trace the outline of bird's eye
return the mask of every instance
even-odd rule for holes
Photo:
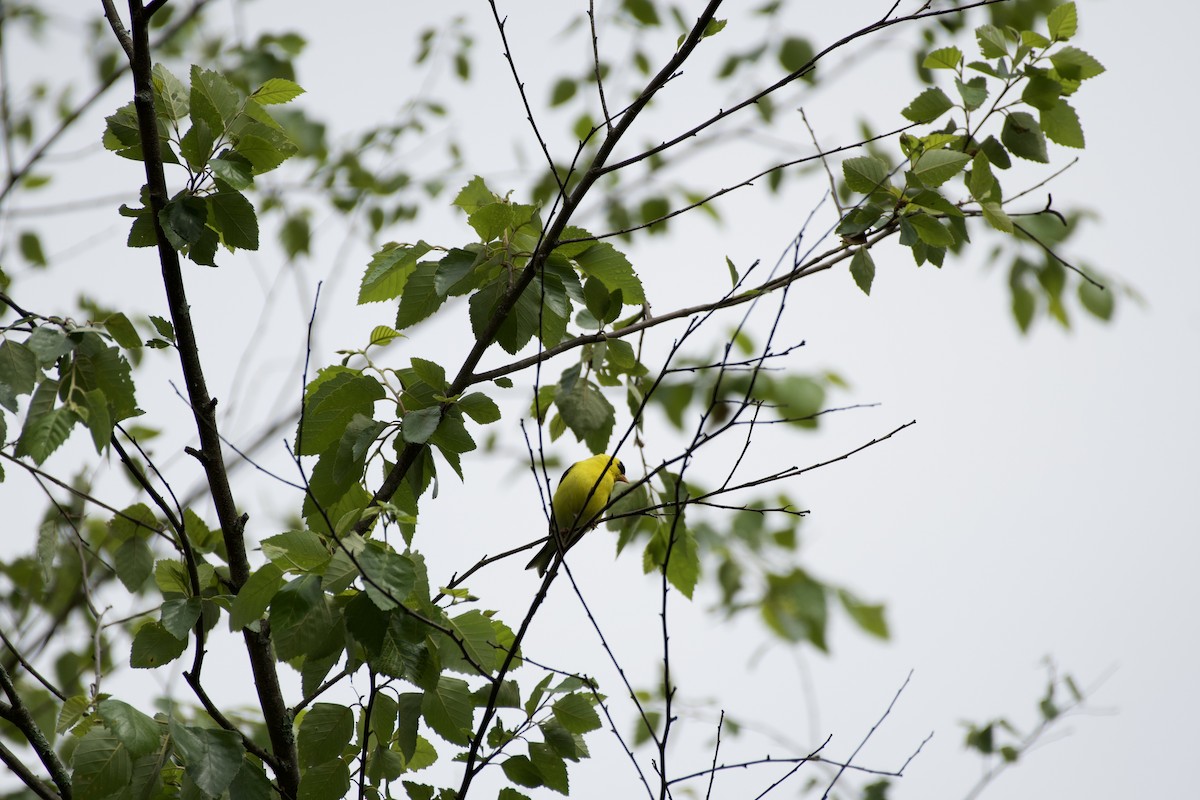
[[[625,469],[622,462],[618,459],[615,463],[619,474],[623,476],[625,475]]]

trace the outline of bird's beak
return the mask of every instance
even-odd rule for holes
[[[628,483],[628,479],[624,475],[618,474],[615,479],[616,482],[621,482]]]

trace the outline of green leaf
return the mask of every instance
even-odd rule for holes
[[[602,723],[591,702],[581,694],[569,694],[559,699],[553,704],[552,709],[555,718],[570,732],[576,734],[584,734],[602,727]]]
[[[564,795],[569,795],[569,786],[567,770],[563,759],[547,744],[531,742],[529,748],[531,762],[542,778],[545,786]]]
[[[297,739],[297,745],[301,761],[301,766],[308,767],[338,758],[349,743],[354,731],[354,715],[350,708],[332,703],[315,703],[305,714],[300,723]]]
[[[889,631],[884,614],[884,606],[863,603],[851,593],[843,589],[838,589],[838,596],[849,615],[862,630],[881,639],[889,639]]]
[[[323,643],[334,625],[318,576],[305,575],[288,582],[275,594],[269,606],[273,638],[277,657],[281,660],[288,660],[308,653],[310,649]]]
[[[793,643],[808,641],[822,651],[826,651],[825,633],[827,621],[826,587],[798,568],[787,574],[767,574],[767,589],[760,606],[763,617],[769,628],[785,640]]]
[[[179,196],[168,202],[159,215],[159,222],[171,245],[177,250],[181,250],[185,247],[198,241],[207,229],[208,207],[204,199],[193,196]]]
[[[802,69],[814,58],[815,52],[811,43],[807,39],[791,36],[784,39],[779,48],[778,59],[780,64],[786,72],[793,73]]]
[[[660,21],[655,4],[650,0],[622,0],[622,7],[638,22],[645,26],[656,26],[660,24]]]
[[[555,404],[563,420],[579,441],[586,442],[592,453],[600,453],[606,450],[615,422],[615,409],[592,382],[588,380],[580,380],[575,382],[570,391],[559,391],[555,398]]]
[[[221,236],[221,242],[231,248],[238,249],[257,250],[259,245],[259,231],[257,218],[253,206],[246,197],[238,191],[222,191],[209,195],[206,199],[208,207],[208,223]]]
[[[1006,169],[1010,168],[1012,163],[1007,151],[994,136],[989,136],[981,144],[981,149],[986,155],[991,164],[1001,169]]]
[[[850,272],[856,284],[863,292],[869,296],[875,275],[875,264],[867,248],[859,247],[852,258],[850,265]]]
[[[1054,8],[1049,14],[1047,19],[1049,32],[1054,41],[1065,41],[1074,36],[1077,31],[1078,21],[1076,6],[1075,2],[1067,2]]]
[[[1002,128],[1001,141],[1010,153],[1021,158],[1042,163],[1049,163],[1045,139],[1039,124],[1028,112],[1011,112],[1006,118]]]
[[[17,409],[16,398],[34,391],[36,378],[39,373],[37,359],[33,350],[22,344],[6,338],[0,345],[0,403],[15,413]]]
[[[54,404],[59,388],[58,382],[53,380],[45,380],[38,386],[29,404],[26,417],[15,451],[16,456],[30,456],[39,466],[67,439],[73,426],[79,419],[75,413],[66,408],[55,408]]]
[[[436,289],[436,274],[440,262],[423,262],[416,265],[406,282],[400,300],[396,322],[396,329],[403,330],[432,315],[444,302],[445,296],[438,293]]]
[[[346,764],[340,759],[311,767],[302,773],[297,800],[341,800],[347,796],[351,786],[349,770]]]
[[[1038,109],[1049,109],[1058,103],[1063,93],[1063,87],[1060,81],[1040,75],[1032,75],[1028,80],[1022,93],[1022,101]]]
[[[863,194],[869,194],[887,185],[889,169],[888,164],[880,159],[868,156],[847,159],[842,163],[843,173],[847,185],[851,190]]]
[[[922,213],[909,215],[908,221],[916,231],[921,241],[933,247],[948,247],[954,244],[954,237],[951,231],[934,218]]]
[[[297,530],[282,533],[262,540],[261,545],[264,555],[279,568],[286,572],[306,573],[319,571],[331,559],[331,552],[320,536],[310,530]]]
[[[922,63],[923,69],[956,69],[963,59],[963,53],[956,47],[950,46],[935,50],[927,54]]]
[[[135,538],[124,541],[113,555],[113,565],[116,570],[116,575],[131,593],[138,591],[154,571],[154,553],[150,553],[150,546],[146,544],[144,540]]]
[[[348,426],[356,414],[373,419],[374,403],[385,398],[385,390],[376,379],[342,367],[331,367],[324,370],[310,383],[306,393],[303,421],[297,439],[297,453],[301,455],[317,455],[339,442]]]
[[[201,597],[188,597],[168,600],[162,604],[160,612],[160,621],[164,629],[177,638],[186,641],[188,634],[199,619],[202,610]]]
[[[240,151],[228,151],[211,160],[208,165],[212,172],[214,177],[228,185],[232,189],[240,191],[250,188],[253,184],[253,178],[255,171],[255,166],[250,159],[241,153]]]
[[[241,770],[244,750],[239,735],[232,731],[214,728],[205,728],[182,725],[173,716],[168,723],[175,750],[182,758],[187,775],[208,797],[219,797],[229,786]]]
[[[411,558],[392,552],[377,542],[369,541],[357,556],[364,577],[363,582],[367,595],[378,608],[385,611],[396,608],[409,594],[416,584],[416,568]]]
[[[135,635],[132,644],[130,666],[136,669],[156,668],[179,657],[187,647],[187,640],[177,638],[156,621],[151,621],[141,626]]]
[[[206,166],[212,154],[215,139],[213,130],[205,120],[196,118],[180,141],[179,148],[188,165],[193,171],[198,172]]]
[[[997,188],[996,182],[990,167],[990,163],[985,153],[980,151],[973,158],[971,171],[967,179],[967,186],[973,198],[981,203],[987,200],[999,200],[999,197],[994,197],[993,189]]]
[[[476,254],[470,251],[461,249],[451,249],[438,263],[435,279],[435,288],[440,296],[458,295],[465,294],[473,288],[473,273],[475,265]]]
[[[500,420],[502,414],[496,403],[487,395],[480,392],[471,392],[459,399],[458,405],[474,422],[481,424],[489,424]]]
[[[490,191],[481,177],[475,175],[460,191],[452,204],[463,210],[468,216],[484,205],[491,203],[499,202],[500,198]]]
[[[229,629],[235,632],[262,618],[275,594],[283,584],[283,572],[276,564],[268,562],[252,573],[233,600],[229,616]]]
[[[978,27],[975,32],[981,52],[984,58],[1004,58],[1007,54],[1007,43],[1004,33],[998,27],[989,24]]]
[[[534,788],[544,785],[544,780],[541,774],[527,756],[517,755],[506,759],[501,765],[503,772],[508,779],[517,785]]]
[[[435,688],[425,692],[421,704],[422,716],[433,731],[452,744],[465,745],[469,743],[473,718],[473,706],[468,684],[463,680],[443,675],[439,677]]]
[[[1083,148],[1085,144],[1085,138],[1079,118],[1074,108],[1066,100],[1061,100],[1051,108],[1040,111],[1040,118],[1041,129],[1045,133],[1046,137],[1060,145],[1075,148]]]
[[[949,150],[933,150],[921,154],[911,169],[911,174],[919,180],[924,187],[935,188],[941,185],[962,171],[972,158],[966,154],[961,152]]]
[[[71,756],[71,761],[74,768],[72,776],[73,797],[84,799],[91,798],[98,799],[116,795],[128,786],[132,776],[132,764],[129,752],[114,733],[101,726],[94,726],[78,741]]]
[[[932,87],[922,92],[901,112],[905,118],[917,123],[928,123],[935,120],[947,111],[954,107],[954,103],[940,88]]]
[[[1097,286],[1087,281],[1080,281],[1078,289],[1079,299],[1084,308],[1099,319],[1106,321],[1110,320],[1113,314],[1115,303],[1114,291]]]
[[[126,349],[136,349],[142,347],[142,340],[137,331],[124,313],[116,312],[103,321],[103,325],[105,329],[117,344]]]
[[[188,90],[179,79],[170,72],[162,63],[154,65],[152,69],[152,81],[155,92],[155,108],[156,114],[169,120],[179,120],[188,117],[190,107]]]
[[[41,243],[41,241],[37,234],[31,231],[22,231],[19,236],[19,249],[23,258],[32,265],[42,267],[47,266],[47,261]]]
[[[1061,49],[1051,55],[1050,59],[1059,75],[1067,80],[1076,81],[1082,81],[1098,76],[1105,71],[1104,66],[1088,53],[1076,47],[1068,46]]]
[[[241,106],[241,98],[236,88],[221,74],[192,65],[191,72],[190,106],[193,119],[203,119],[213,131],[224,131],[234,119]]]
[[[561,77],[555,83],[551,91],[550,104],[552,107],[561,105],[569,101],[576,94],[577,88],[577,83],[573,79],[566,77]]]
[[[1012,311],[1019,330],[1023,333],[1028,332],[1036,309],[1036,299],[1032,292],[1021,284],[1011,285],[1012,301]]]
[[[606,241],[592,245],[575,257],[575,262],[583,274],[599,279],[611,292],[621,291],[625,305],[640,305],[645,302],[645,298],[642,285],[626,257]]]
[[[72,727],[82,718],[84,713],[89,710],[91,703],[90,699],[84,695],[74,695],[65,700],[59,712],[54,731],[59,734],[64,733]]]
[[[987,80],[982,77],[975,77],[965,82],[956,78],[955,83],[964,106],[968,110],[975,110],[982,106],[988,96]]]
[[[400,296],[404,289],[409,277],[416,268],[417,260],[433,248],[426,243],[421,241],[414,245],[399,245],[391,242],[374,254],[362,279],[358,300],[360,304],[390,300]]]
[[[304,89],[292,81],[280,78],[270,78],[250,95],[250,99],[261,105],[269,105],[286,103],[305,93]]]
[[[425,444],[436,430],[441,420],[441,408],[434,406],[405,413],[402,419],[401,429],[404,441],[411,444]]]
[[[999,231],[1011,234],[1014,230],[1014,225],[999,203],[989,201],[981,204],[981,210],[984,217],[992,227]]]
[[[106,727],[112,731],[135,759],[159,750],[164,731],[156,721],[133,707],[119,700],[109,698],[99,703],[97,710]]]
[[[272,786],[260,764],[249,758],[244,758],[240,770],[229,787],[229,794],[230,800],[270,800],[274,796]]]

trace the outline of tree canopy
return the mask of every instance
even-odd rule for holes
[[[789,338],[789,293],[826,273],[872,294],[881,250],[933,269],[981,247],[1008,273],[1007,305],[1022,332],[1044,317],[1066,326],[1079,311],[1108,321],[1120,286],[1070,255],[1071,236],[1087,212],[1044,191],[1086,142],[1072,98],[1105,68],[1077,43],[1076,4],[993,0],[949,8],[897,3],[825,40],[790,30],[790,3],[688,8],[645,0],[571,9],[575,63],[538,62],[501,5],[418,32],[413,62],[400,64],[402,109],[395,118],[339,138],[296,71],[307,42],[293,31],[228,33],[209,20],[217,3],[106,2],[93,16],[98,84],[84,100],[72,85],[31,87],[26,103],[4,102],[6,173],[0,204],[72,179],[46,155],[90,107],[108,102],[102,147],[140,170],[107,206],[124,217],[124,240],[52,308],[24,301],[21,283],[53,270],[64,228],[26,226],[8,205],[0,286],[0,476],[12,507],[42,503],[7,492],[19,474],[45,493],[30,552],[5,557],[0,761],[37,797],[464,798],[473,792],[517,800],[538,789],[571,794],[573,769],[604,736],[618,742],[610,792],[664,798],[759,760],[718,763],[721,738],[739,734],[735,715],[701,723],[680,713],[669,629],[678,603],[700,603],[713,620],[758,618],[774,642],[827,653],[830,618],[839,615],[870,637],[889,637],[885,606],[868,591],[823,578],[802,556],[796,478],[885,443],[915,423],[902,419],[842,452],[769,466],[750,454],[787,445],[851,405],[831,401],[848,383],[837,371],[797,368],[803,340]],[[630,480],[600,514],[632,579],[657,581],[661,632],[655,677],[631,679],[578,583],[561,552],[517,607],[475,588],[488,572],[523,562],[545,537],[502,551],[462,530],[426,522],[445,482],[476,486],[475,525],[503,528],[511,513],[492,498],[498,474],[532,473],[546,512],[557,472],[577,453],[620,453]],[[212,326],[266,352],[280,345],[255,322],[188,298],[212,272],[241,268],[256,250],[271,261],[271,282],[296,281],[306,344],[282,378],[228,369],[237,356],[208,346]],[[753,194],[806,204],[760,262],[711,253],[706,263],[655,264],[640,254],[697,217],[721,223],[724,205]],[[858,136],[830,143],[802,108],[809,92],[835,91],[842,72],[887,36],[903,37],[922,88],[884,112],[841,98]],[[478,108],[453,108],[418,83],[441,70],[466,83],[477,69],[510,72],[525,164],[519,179],[469,158],[459,124],[487,125]],[[610,663],[597,665],[525,650],[526,635],[555,583],[570,585]],[[1071,678],[1052,674],[1034,726],[1024,732],[1002,719],[971,725],[966,744],[1003,769],[1083,697]],[[904,770],[836,760],[819,744],[784,759],[818,786],[880,799]],[[321,288],[355,274],[361,313],[387,315],[363,340],[339,335],[333,354],[311,343],[327,311]],[[186,693],[109,691],[119,672],[181,670]],[[54,35],[55,18],[20,2],[5,10],[3,48],[20,35]],[[334,230],[373,251],[365,264],[319,263],[316,239]],[[239,709],[220,699],[232,652],[244,652],[255,705]],[[213,386],[212,374],[271,411],[245,428]],[[110,305],[104,284],[127,267],[156,290]],[[685,728],[704,725],[716,744],[699,756],[670,748]],[[460,554],[452,575],[434,573],[424,553],[435,539]],[[184,414],[156,408],[170,379]],[[428,208],[453,208],[455,224],[434,229]],[[283,493],[265,501],[246,474]],[[536,496],[504,493],[503,503],[536,503]]]

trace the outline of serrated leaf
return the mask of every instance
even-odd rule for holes
[[[963,58],[963,53],[956,47],[950,46],[935,50],[926,55],[922,63],[922,67],[926,69],[955,69],[961,62]]]
[[[345,762],[340,759],[313,766],[303,772],[296,800],[343,800],[348,794],[351,786],[349,770]]]
[[[358,554],[357,558],[363,574],[363,582],[366,593],[378,609],[386,611],[396,608],[408,595],[416,584],[416,569],[412,559],[387,549],[379,543],[371,541]]]
[[[179,657],[187,647],[186,639],[181,640],[170,633],[158,621],[152,621],[140,627],[133,638],[130,660],[130,666],[136,669],[156,668]]]
[[[600,242],[592,245],[577,255],[574,260],[581,272],[588,276],[597,278],[612,292],[621,291],[625,305],[640,305],[646,301],[641,282],[635,273],[628,259],[607,242]]]
[[[954,244],[953,234],[937,220],[923,213],[909,215],[908,219],[921,241],[933,247],[948,247]]]
[[[1039,123],[1027,112],[1011,112],[1006,118],[1002,128],[1001,141],[1008,151],[1021,158],[1041,163],[1049,163],[1045,139]]]
[[[954,107],[953,101],[939,88],[930,87],[917,96],[901,113],[905,118],[917,123],[928,123],[935,120],[947,111]]]
[[[264,555],[279,568],[286,572],[306,573],[319,571],[331,558],[330,549],[317,533],[307,530],[297,530],[282,533],[262,540],[261,544]]]
[[[135,708],[119,700],[109,698],[100,702],[97,709],[99,716],[103,719],[105,726],[111,730],[135,759],[159,750],[164,732],[156,721]]]
[[[458,401],[458,405],[471,419],[480,424],[488,424],[498,421],[501,417],[500,409],[490,397],[480,392],[473,392],[465,395]]]
[[[229,627],[231,631],[236,631],[262,618],[275,594],[283,584],[283,572],[276,564],[268,562],[252,573],[233,600],[229,615]]]
[[[170,120],[177,120],[187,118],[189,111],[189,93],[187,87],[160,62],[152,67],[152,80],[156,96],[155,110],[157,114]]]
[[[889,169],[886,163],[880,159],[868,156],[846,159],[843,163],[843,174],[847,185],[851,190],[863,194],[869,194],[887,185]]]
[[[425,444],[436,430],[441,420],[441,409],[435,406],[405,413],[402,419],[401,426],[402,436],[405,442],[412,444]]]
[[[405,283],[399,304],[396,321],[396,329],[403,330],[432,315],[444,302],[445,296],[438,293],[436,287],[436,273],[440,262],[423,262],[417,264]]]
[[[71,755],[73,796],[84,798],[103,798],[115,795],[128,786],[132,775],[132,765],[129,752],[115,734],[101,726],[94,726],[78,741]]]
[[[564,422],[580,442],[586,442],[592,453],[600,453],[606,450],[615,422],[615,409],[592,382],[587,380],[580,380],[575,382],[570,391],[558,391],[554,402]]]
[[[297,739],[297,744],[302,766],[307,767],[333,760],[341,756],[344,749],[349,743],[354,731],[354,714],[349,707],[330,703],[315,703],[305,714],[300,723]]]
[[[1074,36],[1077,31],[1078,21],[1076,6],[1075,2],[1067,2],[1054,8],[1047,17],[1048,27],[1051,37],[1056,41],[1065,41]]]
[[[860,289],[869,296],[875,275],[875,264],[867,248],[859,247],[853,256],[849,267],[851,275]]]
[[[975,31],[978,44],[984,58],[1004,58],[1007,54],[1007,41],[1002,30],[994,25],[987,24],[979,27]]]
[[[230,785],[241,769],[244,751],[240,737],[236,732],[221,729],[186,726],[171,717],[169,728],[175,750],[182,758],[187,775],[208,797],[219,797]]]
[[[304,89],[292,81],[280,78],[270,78],[250,95],[250,99],[261,105],[269,105],[286,103],[305,93]]]
[[[943,149],[929,151],[921,154],[911,169],[911,173],[927,188],[935,188],[941,185],[962,171],[970,160],[970,156],[961,152]]]
[[[236,191],[222,191],[210,195],[206,198],[208,206],[208,223],[221,236],[221,242],[230,247],[257,251],[259,244],[259,230],[257,218],[253,206],[245,196]]]
[[[358,299],[359,304],[389,300],[399,297],[403,291],[409,277],[416,268],[417,260],[433,248],[428,244],[420,240],[416,245],[400,245],[393,243],[388,244],[374,254],[362,279]]]
[[[1046,137],[1060,145],[1075,148],[1085,148],[1085,138],[1078,115],[1074,108],[1066,100],[1060,100],[1057,104],[1040,112],[1040,120],[1041,128]]]
[[[465,745],[469,743],[473,717],[473,705],[468,685],[464,680],[443,675],[439,677],[436,686],[424,693],[421,704],[422,716],[433,731],[452,744]]]
[[[1073,81],[1082,81],[1098,76],[1105,71],[1103,65],[1088,53],[1076,47],[1067,46],[1050,55],[1050,59],[1059,75],[1064,78]]]
[[[160,611],[160,621],[164,629],[175,637],[186,641],[189,633],[199,619],[202,610],[201,599],[197,597],[182,598],[167,600],[162,604]]]
[[[594,708],[587,698],[579,694],[570,694],[559,699],[553,704],[552,709],[555,718],[571,733],[582,734],[599,729],[602,725],[601,721]]]

